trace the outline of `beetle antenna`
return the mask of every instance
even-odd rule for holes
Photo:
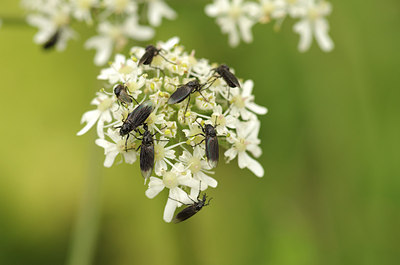
[[[160,53],[158,54],[166,61],[172,64],[177,65],[176,63],[171,61],[165,57],[165,56]]]
[[[190,206],[192,204],[187,204],[173,198],[169,197],[168,198],[170,199],[180,203],[187,206]],[[189,198],[191,199],[190,196]]]

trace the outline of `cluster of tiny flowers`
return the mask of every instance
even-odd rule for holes
[[[259,0],[258,2],[241,0],[215,0],[212,4],[207,5],[205,9],[206,14],[211,17],[216,17],[216,22],[221,28],[222,32],[229,35],[229,44],[233,47],[237,46],[242,38],[245,43],[249,43],[253,40],[251,29],[257,23],[265,24],[274,21],[276,30],[279,30],[283,22],[288,16],[298,21],[293,25],[293,30],[300,35],[300,40],[298,46],[299,52],[306,52],[310,47],[314,36],[318,44],[323,51],[328,52],[334,48],[334,44],[329,35],[328,36],[329,25],[325,17],[331,13],[331,7],[330,3],[324,0]]]
[[[129,40],[145,41],[151,39],[154,35],[154,28],[161,24],[162,18],[173,19],[177,16],[175,12],[162,0],[57,0],[22,0],[23,7],[28,10],[27,22],[31,25],[38,28],[38,32],[34,37],[34,42],[40,44],[46,49],[54,47],[60,51],[65,49],[68,41],[78,36],[72,25],[77,26],[80,22],[85,23],[88,27],[97,27],[97,35],[89,38],[85,43],[85,48],[97,50],[94,60],[96,65],[101,65],[105,64],[114,52],[120,51],[128,44]],[[144,22],[149,25],[142,25],[138,22]]]
[[[212,70],[218,65],[210,64],[208,60],[195,58],[194,51],[187,53],[179,43],[179,39],[175,37],[166,42],[157,44],[160,54],[156,54],[149,65],[139,63],[148,49],[133,46],[129,59],[118,53],[108,69],[102,69],[98,79],[107,81],[107,85],[98,92],[92,102],[96,108],[83,114],[81,122],[86,124],[77,135],[82,135],[97,124],[98,139],[94,142],[104,149],[105,158],[104,167],[111,167],[118,155],[127,163],[132,164],[139,159],[141,168],[143,163],[139,148],[144,141],[144,131],[149,131],[154,138],[154,169],[145,193],[147,197],[153,198],[165,189],[169,192],[163,218],[167,222],[171,222],[176,208],[186,204],[193,204],[200,193],[209,187],[216,188],[218,183],[212,170],[216,165],[207,160],[204,141],[205,137],[203,128],[209,124],[215,127],[220,147],[225,149],[224,156],[227,163],[237,157],[239,168],[247,168],[260,178],[265,174],[262,165],[256,160],[261,154],[259,134],[260,124],[257,114],[262,115],[267,113],[267,109],[254,103],[253,80],[239,80],[240,87],[230,87]],[[151,105],[153,109],[147,118],[130,137],[121,136],[122,128],[129,115],[139,109],[144,105]],[[211,84],[202,90],[192,91],[191,95],[178,103],[170,104],[169,99],[178,88],[196,79],[200,84]],[[119,101],[119,97],[112,92],[116,87],[122,85],[126,87],[126,91],[137,103],[126,104]]]

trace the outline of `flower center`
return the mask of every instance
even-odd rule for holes
[[[116,12],[118,12],[119,13],[124,11],[127,6],[129,2],[129,0],[115,0],[115,8]]]
[[[170,172],[165,172],[163,178],[163,182],[165,186],[166,187],[170,189],[176,188],[178,186],[178,182],[177,175],[172,172],[168,171]]]
[[[90,7],[93,2],[93,0],[78,0],[78,4],[77,2],[79,8],[81,9],[85,9],[85,10],[90,8]]]
[[[165,155],[165,149],[162,145],[158,144],[155,144],[154,147],[155,155],[155,159],[156,161],[160,161],[164,159]]]
[[[226,125],[226,121],[225,116],[221,114],[222,115],[218,115],[217,118],[216,124],[219,126],[225,127]]]
[[[119,153],[123,153],[131,150],[136,149],[136,144],[134,142],[130,142],[128,141],[126,148],[125,145],[126,139],[122,139],[120,140],[116,143],[117,151],[118,149]]]
[[[247,145],[248,143],[244,140],[246,139],[240,138],[239,139],[235,144],[234,143],[236,149],[240,152],[242,152],[246,151]]]
[[[59,27],[62,26],[67,25],[69,22],[69,18],[68,14],[61,12],[60,12],[56,14],[53,18],[54,23]]]
[[[111,98],[107,98],[103,100],[102,100],[98,106],[98,110],[102,111],[102,112],[106,110],[110,109],[113,103],[113,100]]]
[[[238,108],[241,109],[245,107],[245,102],[244,98],[240,95],[238,95],[234,97],[232,101],[233,101],[234,105]]]
[[[118,72],[122,74],[129,74],[133,72],[134,70],[131,66],[122,64],[121,67]]]
[[[241,16],[242,10],[240,6],[238,5],[234,5],[230,8],[229,12],[229,16],[234,19],[236,20]]]
[[[275,9],[275,4],[270,2],[265,2],[267,3],[264,3],[262,7],[263,9],[264,14],[266,15],[270,15]]]
[[[201,160],[199,158],[192,156],[189,160],[189,166],[190,164],[189,168],[193,174],[195,174],[201,171],[202,166],[201,165]]]
[[[309,9],[308,12],[308,16],[310,20],[314,20],[318,19],[319,15],[319,14],[318,10],[314,7],[313,7]]]

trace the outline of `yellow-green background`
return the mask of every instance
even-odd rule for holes
[[[164,40],[177,34],[187,49],[196,49],[196,56],[231,65],[239,77],[254,80],[256,102],[269,108],[268,115],[261,117],[262,125],[260,135],[263,154],[260,160],[267,172],[261,180],[246,170],[238,170],[236,159],[229,165],[221,164],[215,172],[220,185],[209,193],[214,197],[211,205],[187,222],[177,225],[164,223],[162,217],[166,192],[152,200],[144,196],[145,187],[137,165],[122,164],[108,169],[103,168],[103,150],[94,145],[95,131],[78,138],[75,134],[83,126],[79,124],[82,113],[92,108],[89,103],[102,84],[95,79],[100,70],[92,64],[94,52],[84,50],[82,45],[88,33],[84,27],[79,27],[80,39],[69,43],[66,53],[44,52],[31,41],[36,29],[18,24],[4,25],[0,28],[0,120],[1,124],[0,173],[0,265],[51,265],[66,264],[70,253],[80,203],[93,199],[81,212],[94,217],[100,204],[98,221],[89,224],[77,240],[78,260],[85,257],[87,240],[98,224],[92,264],[129,265],[229,264],[308,265],[366,264],[371,265],[400,264],[400,165],[399,161],[400,97],[400,3],[396,0],[366,1],[332,1],[334,10],[329,19],[332,37],[336,46],[332,53],[322,53],[315,43],[309,52],[301,55],[297,50],[298,36],[292,32],[293,21],[286,20],[280,33],[273,32],[271,24],[254,26],[254,43],[231,50],[213,19],[205,17],[203,9],[207,1],[181,1],[169,2],[179,15],[178,19],[164,22],[157,31],[156,40]],[[23,16],[17,0],[1,0],[0,16]],[[95,199],[100,189],[98,205]]]

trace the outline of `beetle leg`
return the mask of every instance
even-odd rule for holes
[[[188,102],[185,109],[184,114],[184,123],[185,121],[187,111],[190,101],[190,93],[188,97]]]
[[[199,94],[203,97],[206,102],[209,102],[201,92],[202,91],[198,90]]]
[[[129,95],[127,95],[137,103],[135,104],[140,104],[138,102],[133,96]]]
[[[127,134],[127,137],[125,143],[125,149],[127,152],[127,142],[130,134]]]
[[[202,138],[202,141],[198,143],[191,147],[195,147],[201,144],[205,141],[205,137],[203,140]]]
[[[205,204],[204,205],[204,206],[208,206],[210,203],[210,201],[214,198],[211,198],[213,197],[209,198],[208,202]]]
[[[203,133],[199,133],[191,136],[189,136],[189,138],[199,136],[197,135],[201,135],[205,137],[205,135]]]

